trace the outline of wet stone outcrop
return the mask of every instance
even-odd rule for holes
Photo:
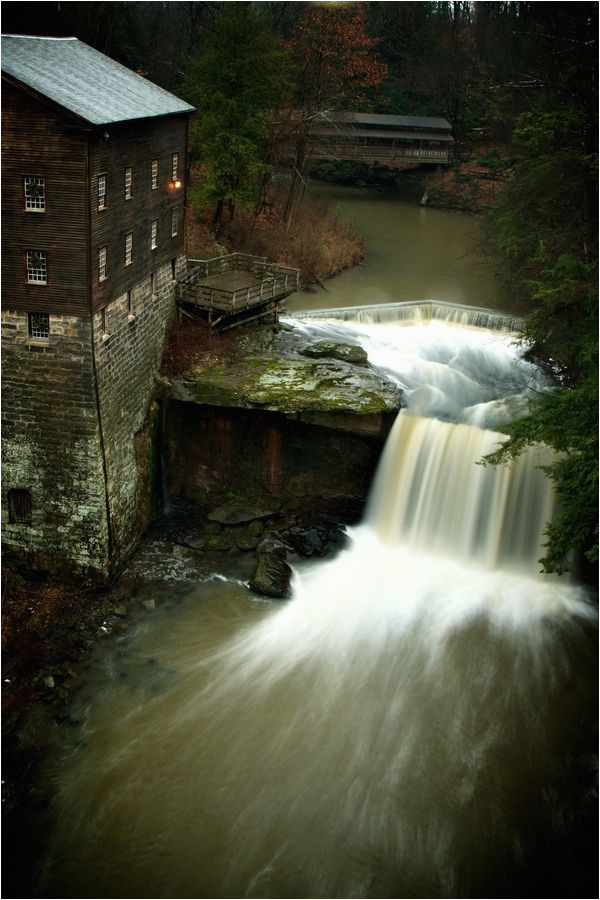
[[[312,343],[300,350],[300,355],[315,359],[329,358],[363,366],[368,363],[368,356],[366,351],[359,345],[325,340],[320,340]]]
[[[368,366],[367,354],[361,346],[331,341],[309,341],[291,331],[280,333],[263,328],[251,331],[240,340],[232,357],[227,359],[203,358],[185,374],[172,381],[167,390],[169,400],[226,408],[261,409],[278,412],[294,419],[354,433],[370,434],[385,437],[394,417],[403,404],[402,390],[383,373]]]

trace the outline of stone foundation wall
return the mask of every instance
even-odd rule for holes
[[[166,437],[167,479],[170,497],[194,503],[204,510],[209,511],[223,504],[239,504],[271,510],[283,516],[292,515],[305,522],[316,521],[326,516],[348,525],[360,519],[383,446],[383,440],[338,431],[292,420],[279,413],[256,410],[226,409],[169,401],[166,418]]]
[[[155,378],[163,353],[167,334],[175,315],[173,268],[170,262],[157,268],[152,279],[148,277],[135,286],[130,293],[121,295],[94,317],[94,342],[100,409],[105,450],[110,523],[113,545],[113,561],[115,565],[125,558],[146,526],[150,508],[149,497],[154,442],[147,437],[154,429],[153,418],[157,411],[150,409],[155,387]],[[175,277],[182,277],[186,267],[185,255],[175,259]]]
[[[58,315],[50,316],[50,332],[47,342],[28,338],[28,314],[4,309],[2,313],[2,463],[2,526],[3,548],[6,558],[14,557],[36,569],[67,569],[104,574],[108,569],[109,549],[101,442],[93,378],[90,319]],[[10,522],[9,493],[15,489],[29,492],[31,500],[31,523]]]
[[[104,578],[125,559],[146,526],[152,511],[151,495],[154,487],[154,454],[158,424],[158,406],[153,400],[155,377],[163,354],[167,332],[175,316],[174,278],[184,275],[186,264],[184,255],[156,268],[155,273],[112,302],[92,318],[51,315],[48,340],[29,338],[27,312],[2,311],[3,396],[2,413],[3,471],[2,486],[2,533],[5,554],[36,569],[84,571]],[[32,514],[26,523],[15,519],[13,491],[27,491]]]

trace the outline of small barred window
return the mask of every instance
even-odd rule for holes
[[[151,224],[151,249],[153,250],[157,248],[158,224],[158,220],[153,220]]]
[[[37,340],[48,341],[49,339],[49,314],[39,313],[28,313],[28,333],[30,338]]]
[[[178,179],[179,165],[179,154],[180,153],[176,152],[172,154],[172,180],[175,181]]]
[[[28,250],[26,255],[27,273],[27,283],[47,284],[47,255],[45,251],[37,250]]]
[[[176,236],[178,232],[178,214],[176,210],[172,210],[172,216],[171,231],[172,237]]]
[[[98,210],[102,210],[106,208],[106,175],[98,175]]]
[[[125,168],[125,199],[127,200],[132,198],[132,167]]]
[[[45,179],[40,176],[26,176],[24,179],[25,205],[26,211],[39,212],[45,212]]]
[[[153,159],[151,163],[151,189],[153,190],[158,187],[158,166],[159,162],[158,159]]]
[[[32,525],[32,500],[30,491],[23,489],[13,489],[8,491],[9,511],[9,523]]]
[[[132,263],[133,255],[133,233],[127,233],[125,237],[125,265],[129,265]]]

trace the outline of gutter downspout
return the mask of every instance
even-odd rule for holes
[[[109,573],[111,568],[114,545],[110,505],[108,493],[108,479],[105,444],[103,429],[101,406],[98,383],[95,346],[94,317],[92,299],[92,267],[91,263],[92,245],[91,206],[91,144],[93,137],[92,133],[88,138],[87,171],[87,195],[86,202],[87,224],[87,283],[90,320],[93,380],[95,401],[98,420],[104,486],[104,495],[107,529],[108,568]]]

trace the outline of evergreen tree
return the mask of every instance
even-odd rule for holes
[[[200,203],[215,203],[214,222],[220,223],[225,207],[232,218],[237,204],[254,204],[257,200],[261,184],[268,169],[268,155],[273,113],[288,92],[287,57],[276,40],[265,28],[259,13],[248,3],[236,2],[224,4],[212,31],[208,36],[202,56],[192,64],[183,91],[198,110],[191,126],[190,147],[192,158],[200,159],[205,167]]]
[[[531,61],[527,79],[539,86],[529,110],[518,118],[514,136],[517,160],[509,176],[509,182],[491,217],[492,233],[500,253],[508,263],[513,287],[530,306],[525,333],[529,356],[544,364],[555,377],[556,391],[539,397],[530,415],[509,427],[510,441],[488,460],[497,463],[517,455],[529,445],[543,441],[562,455],[547,471],[556,484],[561,511],[547,533],[546,553],[542,562],[547,571],[562,572],[570,567],[573,552],[583,553],[590,563],[598,558],[598,387],[597,130],[597,4],[567,4],[539,4],[544,10],[529,9],[527,19]]]

